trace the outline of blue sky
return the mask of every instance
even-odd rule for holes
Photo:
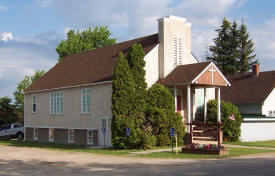
[[[259,68],[263,71],[270,70],[275,70],[275,1],[265,0],[166,0],[106,0],[102,1],[98,0],[80,0],[82,1],[71,0],[0,0],[0,97],[5,96],[13,97],[13,93],[16,89],[17,84],[26,75],[32,75],[38,69],[42,69],[49,70],[57,61],[58,56],[55,51],[56,46],[60,40],[65,39],[66,33],[69,29],[84,29],[88,27],[93,27],[97,25],[107,25],[112,32],[112,36],[122,41],[150,34],[157,33],[157,19],[170,14],[186,18],[192,25],[192,49],[199,60],[203,60],[205,53],[206,44],[211,45],[216,33],[214,31],[219,25],[224,16],[239,23],[243,18],[247,25],[252,39],[255,43],[255,52],[261,64]]]

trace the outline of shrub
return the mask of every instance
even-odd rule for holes
[[[182,121],[182,117],[177,113],[175,111],[174,98],[170,91],[166,88],[165,87],[158,84],[154,84],[148,91],[148,120],[150,123],[152,127],[152,133],[156,138],[156,145],[160,146],[169,145],[171,144],[170,139],[170,127],[174,127],[175,129],[175,133],[177,134],[178,138],[179,144],[183,144],[183,139],[185,132],[185,127]]]
[[[229,102],[223,101],[222,99],[221,104],[221,117],[222,125],[221,129],[223,132],[223,137],[224,141],[228,141],[233,142],[239,141],[239,139],[241,132],[241,128],[240,130],[242,120],[241,116],[237,107]],[[208,102],[207,107],[207,121],[210,122],[217,123],[217,102],[216,100],[212,100]],[[234,115],[234,119],[236,120],[230,120],[229,117],[231,116]]]

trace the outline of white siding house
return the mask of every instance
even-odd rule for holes
[[[241,141],[256,141],[271,140],[275,140],[275,76],[275,71],[259,72],[259,65],[253,65],[253,72],[229,77],[227,78],[230,80],[232,87],[228,88],[223,88],[222,99],[229,101],[236,105],[243,117],[243,121],[241,127]]]

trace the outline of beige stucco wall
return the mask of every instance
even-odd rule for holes
[[[159,74],[161,78],[162,78],[168,75],[177,65],[176,64],[175,66],[173,53],[174,47],[173,39],[176,37],[182,39],[182,65],[186,64],[197,63],[197,61],[193,56],[191,52],[191,23],[187,23],[185,19],[183,18],[176,17],[172,16],[168,16],[158,20],[159,24],[158,28],[159,32],[159,64],[160,62],[159,70],[160,68]]]
[[[144,58],[144,59],[146,63],[145,67],[146,73],[145,77],[148,87],[151,87],[159,78],[159,70],[158,66],[159,64],[158,59],[159,45],[158,45],[150,51]]]
[[[51,128],[86,129],[97,129],[101,132],[101,119],[103,118],[107,119],[107,139],[110,139],[111,133],[111,120],[112,116],[111,107],[111,98],[112,86],[111,82],[106,84],[102,84],[80,87],[69,88],[51,91],[47,91],[32,93],[25,94],[25,127],[40,127]],[[54,92],[63,92],[63,114],[59,115],[50,115],[50,95]],[[91,97],[90,114],[81,114],[81,90],[85,88],[90,88],[91,92]],[[37,107],[37,112],[32,114],[32,95],[36,95]],[[111,140],[106,140],[109,145]],[[99,144],[103,144],[102,139]]]
[[[269,111],[275,111],[275,87],[266,99],[263,104],[262,109],[262,114],[268,116],[269,116]]]

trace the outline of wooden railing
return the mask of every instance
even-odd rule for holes
[[[204,143],[210,142],[214,142],[216,141],[219,147],[221,144],[221,123],[217,123],[215,124],[211,123],[206,123],[190,122],[190,123],[185,124],[190,126],[190,144],[192,144],[194,142],[200,143],[200,142],[204,141]]]

